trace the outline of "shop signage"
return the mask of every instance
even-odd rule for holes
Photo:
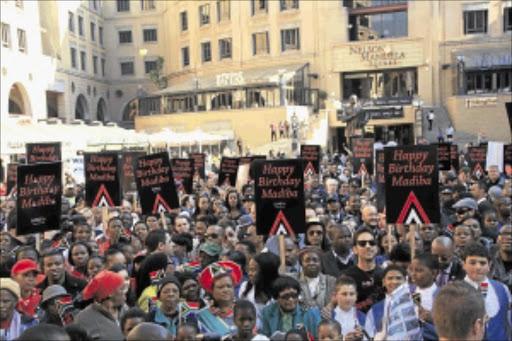
[[[498,101],[497,97],[475,97],[477,98],[472,98],[466,99],[466,108],[483,107],[493,106],[497,106],[497,101]]]
[[[219,86],[242,85],[245,84],[244,75],[243,77],[243,72],[231,72],[227,73],[224,73],[216,75],[216,85]]]
[[[370,113],[370,119],[376,120],[383,119],[388,119],[403,118],[404,116],[403,108],[401,107],[399,108],[393,108],[371,109],[362,109],[366,112]]]
[[[356,55],[360,56],[360,61],[365,64],[372,67],[393,66],[400,65],[400,61],[406,58],[406,53],[403,51],[399,51],[393,50],[392,46],[380,45],[374,45],[372,46],[353,46],[349,47],[350,55]]]
[[[260,235],[276,235],[280,234],[291,235],[305,232],[305,214],[303,160],[299,159],[277,160],[264,160],[260,159],[253,162],[255,178],[256,220],[257,233]]]

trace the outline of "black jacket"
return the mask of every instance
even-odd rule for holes
[[[464,269],[463,268],[462,264],[459,259],[455,258],[452,262],[452,266],[450,270],[449,278],[449,282],[452,282],[458,280],[462,280],[465,278],[466,274]]]
[[[346,265],[341,262],[334,254],[332,251],[328,251],[323,254],[321,261],[322,269],[322,273],[332,276],[336,278],[340,275],[342,271],[350,267],[355,264],[353,256]]]
[[[87,282],[83,280],[71,275],[66,272],[65,275],[65,279],[62,285],[66,290],[68,294],[69,294],[74,298],[81,293],[83,289],[87,286]],[[41,283],[36,286],[41,289],[42,293],[49,285],[48,280],[46,277]]]

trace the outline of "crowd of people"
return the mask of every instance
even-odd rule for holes
[[[285,236],[282,248],[278,237],[259,235],[256,226],[254,186],[249,183],[240,190],[219,185],[214,171],[205,180],[195,178],[194,193],[180,195],[181,207],[164,214],[143,215],[133,195],[126,195],[120,207],[86,207],[84,199],[84,186],[73,182],[65,183],[60,227],[40,235],[16,235],[16,198],[10,197],[2,202],[2,229],[0,235],[0,340],[222,340],[385,340],[390,298],[394,290],[407,282],[415,302],[415,312],[424,340],[450,339],[509,340],[511,333],[512,245],[511,204],[512,184],[496,166],[489,166],[485,178],[472,178],[469,169],[462,164],[459,172],[442,172],[440,189],[441,223],[415,226],[386,223],[385,213],[377,211],[375,178],[362,181],[352,170],[350,157],[335,154],[323,156],[320,174],[305,177],[306,232],[302,235]],[[279,257],[284,252],[284,265]]]

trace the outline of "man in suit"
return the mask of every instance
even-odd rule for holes
[[[340,275],[343,270],[355,264],[355,256],[351,250],[352,244],[352,237],[349,229],[346,225],[334,224],[331,237],[332,239],[332,250],[325,252],[322,257],[322,271],[324,274],[332,276],[336,278]]]
[[[436,284],[440,287],[450,282],[457,280],[462,280],[465,276],[465,272],[459,259],[454,256],[454,244],[452,240],[445,236],[438,236],[432,243],[431,248],[432,254],[438,257],[440,267],[439,272],[436,278]]]

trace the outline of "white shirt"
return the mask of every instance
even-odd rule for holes
[[[311,278],[305,277],[306,281],[308,285],[311,296],[314,297],[318,290],[319,286],[320,275],[315,278]]]
[[[417,287],[415,292],[420,293],[421,297],[421,306],[425,309],[429,311],[432,311],[433,307],[434,294],[437,289],[437,285],[434,283],[428,288],[426,288],[422,289],[418,287]]]
[[[493,286],[489,282],[487,276],[482,283],[488,283],[488,290],[485,299],[485,306],[487,315],[492,318],[498,314],[499,310],[499,305],[498,298]],[[475,288],[480,291],[481,284],[473,281],[466,275],[464,280]]]
[[[353,307],[348,311],[343,311],[340,307],[336,307],[335,312],[334,319],[340,323],[342,327],[342,332],[343,336],[347,335],[355,330],[356,325],[359,325],[359,322],[357,318],[357,310]]]

